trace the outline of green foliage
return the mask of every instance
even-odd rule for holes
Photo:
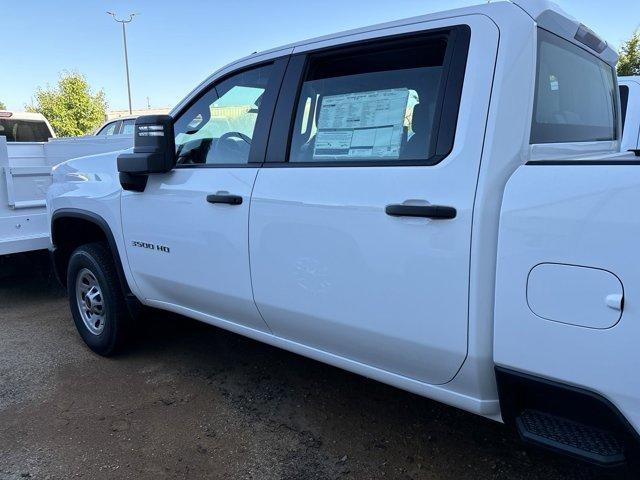
[[[1,101],[0,102],[0,110],[6,110],[6,104]]]
[[[619,76],[640,75],[640,30],[636,30],[629,39],[622,44],[619,50],[619,58],[617,66],[617,71]]]
[[[104,122],[107,105],[103,89],[93,94],[85,76],[77,72],[64,71],[61,75],[56,87],[38,88],[35,94],[35,103],[27,106],[27,111],[41,113],[47,118],[58,136],[77,136],[89,134],[93,130]]]

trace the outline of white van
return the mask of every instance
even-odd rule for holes
[[[56,138],[55,133],[47,120],[42,114],[36,113],[22,112],[0,111],[0,136],[6,137],[6,142],[46,142],[51,138]]]

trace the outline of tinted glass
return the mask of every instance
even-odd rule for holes
[[[612,67],[594,55],[577,46],[546,31],[538,29],[538,54],[537,79],[531,137],[531,143],[552,143],[616,140],[616,103],[614,71]]]
[[[623,132],[625,123],[627,110],[629,94],[629,87],[624,85],[619,86],[620,94],[621,104],[622,124]]]
[[[342,162],[364,161],[401,162],[407,160],[425,160],[434,155],[436,127],[435,116],[442,99],[444,60],[447,43],[445,35],[429,39],[398,41],[370,47],[349,48],[337,53],[312,57],[301,91],[293,127],[289,162]]]
[[[175,123],[176,145],[178,157],[178,164],[242,164],[248,162],[254,130],[260,111],[260,107],[272,70],[272,66],[264,66],[237,74],[215,85],[182,114],[177,119]]]
[[[45,123],[41,121],[32,121],[5,119],[0,119],[0,136],[5,136],[7,142],[47,142],[51,135],[50,131]]]
[[[129,119],[123,121],[121,130],[120,134],[127,134],[131,135],[134,133],[135,119]]]

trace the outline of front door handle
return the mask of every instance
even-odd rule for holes
[[[206,197],[207,202],[215,204],[242,205],[243,200],[242,196],[229,194],[223,194],[217,193],[219,194],[211,194]]]
[[[456,209],[448,206],[432,205],[419,205],[397,204],[386,205],[385,211],[387,215],[393,216],[416,217],[421,217],[435,219],[452,219],[456,217],[457,213]]]

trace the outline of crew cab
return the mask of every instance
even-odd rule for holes
[[[624,151],[640,149],[640,76],[619,77],[619,79],[623,132],[621,149]]]
[[[55,267],[68,290],[71,313],[81,337],[94,352],[109,356],[125,343],[140,305],[175,312],[508,424],[527,442],[560,451],[600,465],[619,465],[633,457],[640,429],[640,386],[636,380],[640,354],[640,275],[636,244],[640,229],[640,166],[632,153],[620,153],[621,119],[614,51],[594,33],[546,0],[496,2],[377,25],[309,40],[255,54],[220,69],[188,95],[168,116],[146,116],[136,119],[134,151],[71,160],[56,167],[48,199]]]

